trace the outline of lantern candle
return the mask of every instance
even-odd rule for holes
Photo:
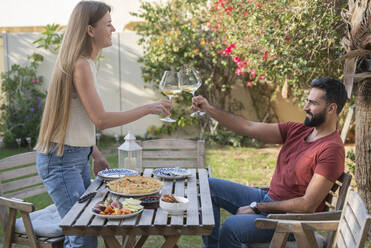
[[[124,160],[124,164],[125,168],[131,169],[132,170],[136,170],[136,158],[134,158],[126,157]]]

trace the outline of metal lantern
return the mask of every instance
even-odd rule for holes
[[[139,146],[135,141],[136,139],[134,135],[130,133],[128,133],[125,137],[125,142],[118,147],[119,168],[123,168],[135,170],[139,172],[143,171],[142,170],[142,147]]]

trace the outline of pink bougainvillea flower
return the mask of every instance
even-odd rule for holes
[[[213,27],[213,31],[215,31],[219,28],[218,25],[216,25]]]
[[[227,48],[225,49],[224,50],[224,55],[226,56],[231,55],[232,52],[231,49]]]
[[[241,69],[242,68],[236,68],[235,73],[236,75],[241,76],[242,75],[243,77],[244,73]]]
[[[241,59],[237,56],[236,55],[233,59],[234,62],[237,63],[241,61]]]
[[[263,81],[264,80],[264,76],[259,76],[258,79],[259,81]]]
[[[248,41],[249,40],[251,39],[250,35],[246,35],[245,37]]]
[[[256,70],[254,69],[250,69],[249,71],[253,79],[254,78],[256,77]]]
[[[218,50],[217,53],[221,55],[223,54],[223,51],[222,50]]]
[[[239,62],[238,61],[238,66],[239,68],[243,68],[246,67],[247,63],[246,61],[242,60]]]
[[[285,36],[285,38],[284,39],[289,42],[291,39],[289,36]]]
[[[224,39],[221,43],[221,44],[225,45],[229,45],[228,44]]]
[[[251,81],[246,81],[245,84],[250,87],[253,86],[254,83]]]
[[[263,60],[267,60],[267,56],[265,54],[263,57]]]
[[[232,44],[231,45],[224,49],[224,52],[225,56],[231,55],[232,51],[233,48],[234,50],[235,46],[236,45]]]
[[[258,8],[262,7],[261,6],[261,4],[257,3],[256,6]]]
[[[227,12],[227,16],[228,15],[231,13],[229,12],[233,10],[233,7],[230,7],[228,8],[223,9]]]

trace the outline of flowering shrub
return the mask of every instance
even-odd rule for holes
[[[289,84],[296,100],[303,97],[312,79],[316,77],[342,77],[342,65],[338,58],[341,51],[340,42],[344,28],[340,17],[341,1],[337,0],[324,1],[320,0],[272,0],[268,1],[258,0],[214,0],[210,9],[212,16],[209,21],[209,28],[219,36],[224,38],[223,42],[224,48],[220,55],[232,58],[237,67],[235,74],[243,78],[246,85],[260,87],[264,82],[273,83],[273,88],[278,89],[283,86],[285,82]]]
[[[172,1],[167,1],[162,4],[146,2],[142,2],[139,13],[133,13],[131,14],[145,20],[135,26],[136,33],[141,36],[139,44],[143,46],[144,56],[138,61],[143,63],[142,74],[145,82],[153,83],[157,87],[162,77],[164,71],[173,68],[177,70],[184,66],[194,67],[200,72],[200,76],[203,83],[201,87],[196,94],[200,94],[208,98],[211,103],[221,108],[232,110],[231,108],[235,106],[242,106],[237,104],[229,104],[234,101],[229,100],[232,85],[236,84],[238,76],[234,72],[237,67],[230,57],[219,56],[220,50],[223,46],[221,37],[208,28],[207,24],[211,17],[207,0],[176,0]],[[209,119],[189,118],[191,102],[191,94],[185,92],[182,96],[174,98],[173,102],[178,102],[173,109],[172,117],[178,121],[174,124],[166,124],[161,127],[160,133],[169,134],[178,128],[188,125],[196,124],[200,121],[202,127],[209,128]],[[151,130],[155,133],[159,130]]]
[[[2,98],[2,104],[0,108],[1,112],[0,131],[2,134],[4,143],[9,146],[16,146],[16,139],[21,138],[23,145],[26,145],[26,138],[30,136],[32,144],[35,144],[37,137],[43,109],[45,94],[40,88],[44,79],[37,75],[36,71],[38,64],[42,61],[42,57],[34,53],[29,59],[29,65],[20,65],[16,64],[12,65],[11,69],[1,75],[2,81],[1,87],[3,95]]]

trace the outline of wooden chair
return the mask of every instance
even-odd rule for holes
[[[371,224],[371,215],[367,213],[367,209],[363,201],[358,193],[349,190],[346,200],[343,211],[342,210],[340,220],[322,220],[318,221],[298,220],[284,220],[262,219],[257,219],[255,224],[258,228],[271,229],[275,229],[275,233],[270,244],[270,248],[284,247],[289,233],[294,233],[295,238],[297,241],[299,248],[319,248],[315,240],[313,231],[317,230],[336,231],[334,242],[331,247],[334,248],[342,247],[363,248],[365,243],[369,228]]]
[[[290,220],[306,220],[310,221],[323,220],[339,220],[345,201],[346,197],[352,178],[351,174],[344,172],[334,184],[332,188],[329,192],[325,199],[325,206],[324,212],[311,213],[305,214],[290,213],[282,214],[270,214],[266,217],[269,219]],[[327,247],[331,247],[334,237],[334,231],[329,231],[326,241]],[[249,248],[258,248],[269,247],[269,243],[257,243],[253,244],[249,244]],[[296,243],[292,241],[288,241],[286,247],[296,247]],[[316,236],[317,240],[321,238],[320,236]]]
[[[155,140],[149,140],[141,142],[142,150],[142,160],[143,168],[177,167],[186,168],[205,168],[205,140],[174,139],[157,139]],[[211,177],[211,170],[209,166],[209,173]]]
[[[0,161],[0,219],[3,235],[4,247],[7,248],[15,244],[27,245],[31,247],[63,247],[64,236],[52,237],[53,238],[48,237],[36,236],[36,230],[37,226],[34,227],[29,214],[35,210],[34,204],[20,200],[28,197],[38,195],[47,191],[46,190],[39,176],[35,165],[36,159],[36,152],[29,152],[2,159]],[[26,234],[15,233],[16,217],[18,211],[20,212],[26,232]]]

